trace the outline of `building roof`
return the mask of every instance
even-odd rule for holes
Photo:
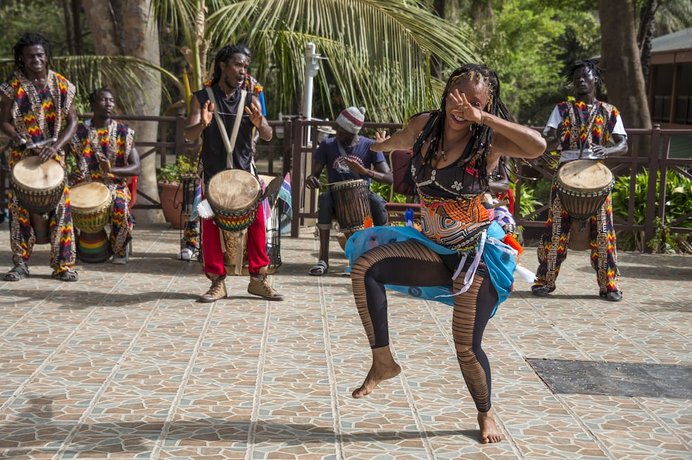
[[[651,53],[657,53],[675,51],[688,49],[692,49],[692,28],[688,28],[673,33],[654,38],[652,41],[652,46]]]

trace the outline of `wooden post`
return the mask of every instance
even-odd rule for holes
[[[291,233],[291,237],[298,237],[300,224],[300,212],[303,206],[302,194],[303,190],[302,163],[303,135],[303,124],[299,118],[292,119],[291,132],[292,143],[291,152],[291,162],[292,166],[291,171],[292,212]]]
[[[659,161],[660,141],[661,133],[660,124],[655,124],[651,132],[651,140],[649,156],[649,175],[646,208],[646,216],[644,224],[644,252],[648,253],[652,252],[649,243],[653,238],[655,234],[654,222],[656,215],[656,200],[657,196],[656,192],[657,174],[659,167]]]

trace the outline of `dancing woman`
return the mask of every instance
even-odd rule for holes
[[[491,411],[491,380],[488,360],[480,345],[486,324],[500,302],[507,298],[512,283],[516,252],[501,240],[506,236],[498,224],[492,224],[491,213],[482,205],[482,195],[488,190],[488,176],[496,167],[501,155],[518,158],[537,158],[545,149],[545,142],[538,132],[509,121],[507,111],[500,98],[500,85],[496,73],[483,65],[469,64],[454,71],[447,82],[439,109],[413,116],[406,127],[389,138],[378,135],[374,150],[389,151],[413,148],[411,172],[421,199],[422,234],[408,227],[373,228],[353,235],[347,247],[353,262],[351,276],[355,301],[372,350],[373,363],[362,385],[353,391],[354,399],[368,395],[383,380],[395,377],[401,370],[390,352],[385,285],[433,287],[446,286],[451,289],[448,299],[453,301],[453,334],[457,357],[465,381],[477,407],[481,443],[499,442],[502,438]],[[390,232],[380,245],[376,244],[378,231]],[[391,237],[400,231],[401,237]]]

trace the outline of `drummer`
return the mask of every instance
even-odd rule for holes
[[[211,178],[217,173],[230,168],[241,169],[256,175],[253,156],[253,147],[255,132],[264,141],[272,140],[273,131],[262,113],[260,104],[254,91],[243,93],[250,60],[246,47],[242,45],[227,45],[217,52],[214,65],[214,72],[210,88],[214,101],[210,98],[207,88],[194,92],[184,134],[187,139],[202,137],[201,159],[203,168],[203,181],[205,191]],[[266,252],[266,233],[263,207],[259,206],[255,219],[247,231],[247,252],[250,281],[246,292],[270,300],[283,300],[282,296],[271,286],[267,277],[267,268],[270,262]],[[221,232],[212,219],[202,219],[202,252],[205,275],[211,280],[211,288],[197,300],[208,303],[225,298],[227,294],[225,283],[226,274],[222,249]],[[235,120],[240,116],[237,136],[233,135]],[[245,97],[242,107],[240,100]]]
[[[77,168],[71,179],[75,184],[87,182],[101,182],[109,188],[113,197],[113,206],[111,216],[110,246],[113,254],[112,263],[117,264],[126,264],[129,256],[129,250],[134,222],[130,209],[131,194],[127,184],[131,177],[139,175],[141,170],[139,154],[134,146],[134,131],[126,125],[111,118],[115,105],[114,93],[109,88],[98,88],[88,96],[93,117],[79,124],[75,135],[69,144],[77,160]]]
[[[336,120],[335,136],[324,140],[318,147],[313,157],[312,174],[307,177],[305,183],[308,188],[315,189],[320,187],[319,178],[325,165],[327,169],[327,182],[332,183],[360,179],[364,179],[369,183],[371,179],[381,183],[392,184],[393,177],[388,164],[382,152],[375,152],[370,149],[374,141],[358,134],[363,126],[365,109],[361,107],[348,107],[341,112]],[[318,198],[318,227],[320,246],[318,263],[308,270],[311,275],[322,276],[329,270],[329,243],[331,223],[334,215],[334,206],[333,197],[329,190],[325,190]],[[373,224],[377,226],[385,225],[388,220],[384,198],[370,190],[369,201]]]
[[[572,66],[568,79],[575,89],[575,97],[556,105],[543,131],[548,143],[548,152],[556,149],[560,154],[559,164],[580,159],[599,161],[611,156],[625,154],[627,150],[627,135],[618,110],[613,105],[597,100],[597,93],[601,84],[601,74],[595,60],[578,61]],[[539,265],[532,291],[535,296],[546,296],[555,290],[555,282],[566,255],[572,221],[572,217],[562,208],[554,182],[552,189],[550,208],[538,252]],[[590,257],[592,266],[596,272],[600,296],[610,301],[619,301],[624,297],[619,287],[616,248],[616,236],[613,223],[611,195],[609,194],[598,212],[589,218],[590,245],[591,249]]]
[[[65,168],[65,157],[63,148],[75,132],[77,125],[77,118],[74,105],[75,86],[64,77],[50,69],[51,47],[47,39],[37,33],[25,33],[14,46],[14,71],[4,83],[0,84],[0,128],[11,140],[9,164],[12,169],[24,157],[38,155],[42,161],[56,160]],[[2,277],[6,281],[18,281],[30,275],[28,264],[41,222],[47,221],[51,243],[50,263],[53,278],[66,282],[77,281],[79,277],[74,268],[76,254],[69,198],[69,190],[66,184],[61,198],[54,210],[42,216],[32,214],[19,202],[11,189],[8,197],[10,238],[14,267]]]

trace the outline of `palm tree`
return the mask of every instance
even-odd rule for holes
[[[370,119],[381,121],[401,121],[411,114],[434,105],[442,83],[430,74],[430,61],[433,55],[449,69],[475,58],[474,48],[465,28],[448,23],[415,2],[403,0],[217,0],[159,0],[155,3],[158,18],[164,18],[180,31],[188,47],[188,63],[192,64],[193,86],[198,87],[205,74],[204,58],[208,49],[243,40],[252,50],[258,80],[273,83],[271,94],[276,96],[273,106],[275,111],[291,112],[296,110],[303,83],[303,53],[307,42],[315,42],[318,50],[327,60],[316,80],[325,109],[333,114],[332,101],[340,98],[339,105],[363,105],[368,107]]]
[[[411,114],[436,105],[443,82],[430,74],[432,57],[444,68],[454,68],[475,58],[474,46],[465,27],[456,26],[438,17],[420,2],[408,0],[131,0],[124,3],[99,0],[82,0],[98,56],[77,56],[54,59],[54,67],[69,76],[83,92],[107,82],[114,82],[116,88],[134,88],[132,96],[142,95],[143,99],[133,98],[128,102],[134,113],[158,114],[161,88],[156,70],[182,88],[183,83],[159,67],[159,46],[156,22],[167,24],[182,38],[182,50],[193,74],[185,97],[200,87],[209,70],[206,62],[209,51],[229,43],[243,41],[252,49],[258,80],[271,83],[272,109],[289,113],[296,111],[303,84],[303,53],[307,42],[314,42],[327,61],[316,80],[325,117],[346,105],[362,105],[368,108],[368,119],[380,121],[401,121]],[[154,165],[151,156],[143,166],[143,176],[140,185],[150,197],[157,197]],[[149,140],[156,136],[149,125],[138,130]],[[115,3],[128,10],[120,12],[122,22],[112,16]],[[128,107],[127,93],[121,92],[120,96]],[[156,220],[155,216],[146,216],[145,221]]]

